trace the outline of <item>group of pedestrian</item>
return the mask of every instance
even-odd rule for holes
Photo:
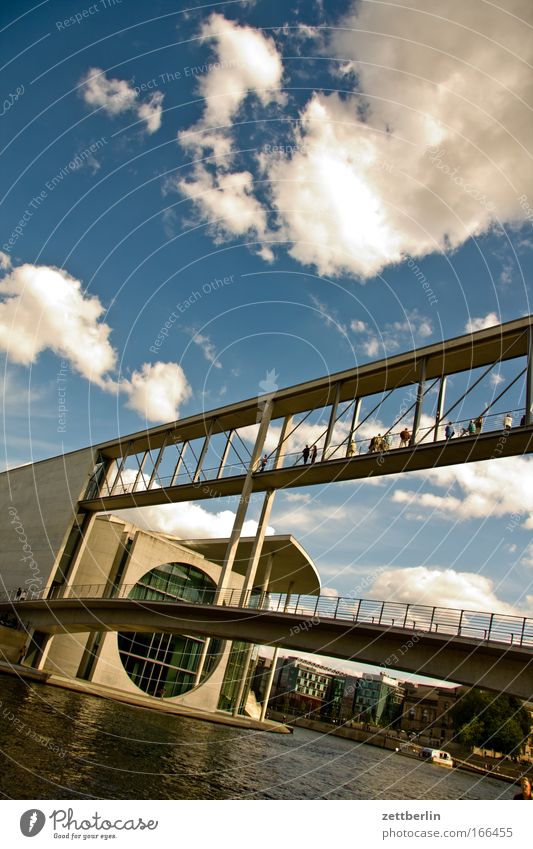
[[[375,436],[371,438],[368,451],[370,453],[381,453],[387,451],[389,451],[392,446],[392,440],[390,435],[388,432],[382,436],[380,432]]]
[[[20,587],[16,590],[14,601],[23,601],[27,599],[27,590]]]
[[[307,443],[302,452],[303,463],[306,464],[309,462],[313,465],[316,461],[318,452],[317,446],[318,445],[314,444],[310,447]]]
[[[368,453],[382,453],[388,451],[392,448],[392,435],[388,432],[383,435],[379,433],[370,439]],[[481,434],[483,429],[483,418],[480,414],[477,418],[470,419],[467,426],[461,429],[460,436],[472,436]],[[318,450],[316,444],[310,445],[306,444],[301,454],[304,465],[316,463]],[[405,426],[399,435],[400,439],[399,447],[403,448],[411,446],[412,432]],[[445,427],[445,440],[451,440],[455,435],[454,424],[450,420]],[[357,446],[354,440],[350,438],[347,451],[347,457],[354,457],[358,452]],[[512,413],[506,413],[503,419],[504,430],[510,430],[513,425]],[[265,454],[259,462],[259,471],[264,471],[269,457]],[[525,426],[525,416],[523,416],[520,424]]]

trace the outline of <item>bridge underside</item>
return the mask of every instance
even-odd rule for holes
[[[351,660],[470,686],[477,686],[497,692],[504,692],[530,701],[533,694],[533,655],[531,649],[511,645],[507,646],[443,633],[423,633],[407,629],[359,623],[353,624],[319,617],[307,618],[293,614],[219,606],[150,601],[136,602],[125,599],[89,599],[83,600],[65,598],[56,600],[27,601],[17,606],[17,612],[25,625],[50,634],[105,631],[123,631],[179,633],[241,641]],[[0,603],[0,614],[13,611],[11,603]]]
[[[533,425],[508,431],[483,433],[472,437],[458,438],[444,442],[428,443],[382,453],[360,455],[350,459],[341,458],[306,466],[293,466],[254,474],[252,491],[257,492],[323,484],[335,481],[355,480],[491,459],[525,454],[533,450]],[[79,507],[89,512],[147,506],[169,502],[177,502],[241,495],[246,475],[239,475],[230,477],[141,491],[111,495],[79,502]]]

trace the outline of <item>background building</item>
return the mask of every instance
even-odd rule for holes
[[[398,722],[402,712],[402,705],[404,693],[403,688],[398,681],[382,673],[377,674],[365,673],[357,681],[354,705],[354,717],[359,721],[379,725],[393,725]]]
[[[441,745],[450,741],[454,738],[454,731],[451,716],[451,710],[462,688],[443,688],[405,682],[403,686],[405,694],[403,702],[400,724],[401,729],[411,734],[420,735]]]

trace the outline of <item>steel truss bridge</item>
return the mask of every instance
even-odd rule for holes
[[[140,432],[96,446],[100,461],[79,507],[88,512],[230,496],[378,476],[527,453],[533,447],[533,369],[532,316],[375,362]],[[516,360],[515,374],[482,410],[472,407],[464,418],[471,394],[501,363]],[[397,415],[384,433],[386,448],[370,454],[368,429],[388,401],[397,399]],[[325,424],[311,443],[317,446],[317,461],[303,465],[301,452],[306,439],[298,439],[314,416]],[[516,386],[524,404],[510,410],[514,426],[504,430],[503,418],[508,409],[498,410],[498,404]],[[467,390],[446,401],[448,380],[466,373]],[[458,438],[461,431],[478,415],[483,419],[483,432]],[[410,441],[401,447],[401,425],[412,418]],[[452,418],[456,432],[455,439],[444,439],[444,423]],[[267,454],[264,469],[259,472],[261,453]],[[433,422],[421,424],[429,412]]]

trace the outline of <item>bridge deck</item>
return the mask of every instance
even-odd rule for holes
[[[269,597],[269,609],[242,608],[239,591],[231,591],[235,596],[226,595],[220,605],[177,601],[98,597],[97,588],[90,588],[83,599],[79,594],[60,598],[0,602],[0,616],[14,612],[25,627],[53,634],[105,631],[125,631],[181,633],[268,645],[345,659],[473,686],[478,686],[528,699],[533,695],[533,619],[505,615],[385,602],[324,597]]]
[[[292,466],[254,474],[253,492],[315,485],[338,481],[355,480],[464,463],[525,454],[533,450],[533,426],[514,428],[508,431],[496,431],[444,441],[423,443],[407,448],[399,448],[378,454],[361,454],[349,459],[340,457],[313,464]],[[154,505],[163,501],[176,502],[240,495],[246,475],[240,474],[217,479],[200,481],[134,492],[126,492],[80,501],[79,506],[88,512]]]

